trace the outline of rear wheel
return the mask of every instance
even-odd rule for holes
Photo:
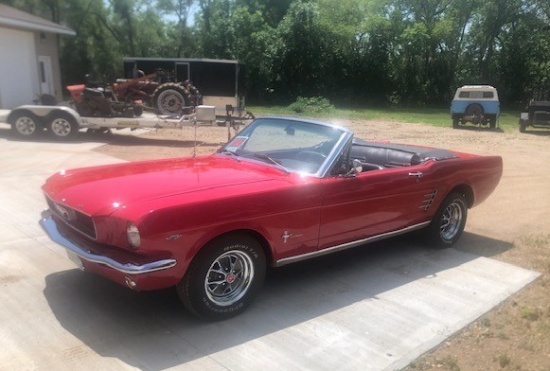
[[[457,192],[453,192],[445,198],[425,232],[428,240],[434,247],[441,248],[452,247],[460,237],[464,230],[467,218],[467,205],[465,196],[461,193]]]
[[[249,306],[262,286],[266,270],[266,262],[265,255],[261,246],[254,238],[244,234],[235,234],[221,237],[207,244],[197,255],[191,263],[185,276],[177,286],[177,291],[181,300],[190,311],[203,318],[210,320],[223,320],[239,314]]]
[[[186,96],[186,92],[180,85],[173,83],[167,83],[158,87],[153,94],[152,100],[154,108],[156,108],[161,114],[170,115],[178,115],[182,114],[185,108],[189,105]]]
[[[495,129],[496,127],[496,119],[497,118],[494,117],[490,118],[489,123],[491,129]]]
[[[11,125],[12,131],[17,135],[21,137],[28,138],[32,138],[37,136],[43,129],[41,123],[40,125],[36,116],[29,112],[19,112],[12,115],[9,119]]]
[[[79,126],[75,119],[69,115],[64,113],[57,113],[51,120],[48,125],[48,129],[53,136],[59,139],[67,139],[75,136],[79,130]]]

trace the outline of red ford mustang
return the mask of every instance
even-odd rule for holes
[[[44,212],[41,225],[53,240],[66,248],[70,257],[81,267],[135,290],[154,290],[175,286],[184,305],[194,314],[210,320],[225,319],[240,313],[248,307],[262,285],[267,266],[278,266],[334,252],[416,230],[423,230],[429,242],[438,247],[453,246],[464,230],[468,209],[484,201],[496,187],[502,174],[502,158],[497,156],[480,156],[441,149],[362,141],[345,128],[321,122],[291,118],[267,117],[255,120],[213,155],[194,158],[180,158],[137,162],[62,171],[50,177],[43,186],[49,209]]]

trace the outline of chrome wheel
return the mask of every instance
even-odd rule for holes
[[[205,280],[205,292],[209,299],[218,306],[229,306],[240,300],[247,292],[254,278],[254,266],[251,257],[244,252],[236,250],[221,255],[214,261],[208,270]]]
[[[26,136],[31,136],[36,133],[38,128],[37,127],[36,122],[31,118],[27,116],[22,116],[18,118],[17,118],[14,124],[14,127],[15,131],[21,135]]]
[[[266,257],[263,249],[259,242],[250,235],[239,233],[234,233],[218,237],[206,244],[192,261],[185,275],[176,287],[179,297],[188,310],[204,319],[215,320],[223,320],[240,314],[252,303],[262,285],[266,272]]]
[[[55,118],[51,123],[50,128],[52,132],[55,136],[61,137],[65,137],[69,136],[72,132],[72,126],[70,122],[64,118]]]
[[[462,208],[457,202],[453,202],[448,205],[444,211],[442,215],[440,227],[440,232],[442,240],[452,240],[457,234],[461,229],[463,217]]]
[[[452,192],[442,202],[434,216],[431,223],[425,230],[425,235],[428,240],[434,247],[441,248],[446,248],[455,244],[463,233],[467,217],[468,208],[466,196],[460,192]]]

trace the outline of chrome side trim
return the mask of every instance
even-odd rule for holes
[[[377,241],[407,233],[416,230],[421,229],[429,225],[431,221],[428,221],[410,226],[399,230],[393,231],[359,240],[346,243],[321,250],[291,257],[285,258],[275,261],[274,266],[277,267],[292,263],[341,251],[364,244],[372,243]]]
[[[42,213],[42,218],[39,223],[52,240],[76,255],[80,258],[86,261],[96,263],[107,266],[120,272],[125,274],[134,275],[145,274],[157,271],[173,268],[176,264],[176,259],[165,259],[154,261],[139,265],[128,263],[121,263],[111,258],[105,256],[94,254],[90,252],[61,235],[51,215],[51,211],[48,210]]]

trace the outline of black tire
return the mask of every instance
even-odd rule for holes
[[[154,92],[152,98],[153,107],[160,113],[166,115],[181,115],[185,109],[189,104],[186,93],[182,86],[174,83],[167,83],[159,86]]]
[[[483,107],[480,104],[474,103],[475,104],[471,104],[466,108],[465,113],[467,115],[479,116],[483,115],[484,111]]]
[[[33,138],[39,135],[43,130],[43,126],[39,121],[38,117],[30,112],[22,111],[24,112],[17,112],[9,116],[9,121],[12,130],[17,136],[25,138]]]
[[[481,123],[483,114],[484,114],[484,110],[482,106],[480,104],[474,103],[466,107],[465,114],[465,116],[469,116],[474,117],[470,120],[473,124],[477,124]]]
[[[177,291],[180,299],[189,311],[202,318],[215,321],[227,319],[237,315],[246,310],[256,296],[264,281],[266,270],[266,260],[264,252],[258,241],[246,234],[234,234],[221,237],[207,244],[192,261],[184,277],[177,286]]]
[[[493,117],[489,119],[489,124],[491,129],[495,129],[496,127],[496,119],[497,118]]]
[[[455,127],[455,129],[459,127],[459,118],[453,118],[453,120],[452,125],[454,129]]]
[[[143,107],[141,105],[137,105],[137,104],[133,106],[134,116],[135,117],[141,117],[143,113]]]
[[[79,125],[75,118],[68,114],[64,112],[56,112],[50,119],[48,125],[48,129],[51,135],[58,139],[65,140],[74,137],[78,133],[79,129]]]
[[[425,231],[426,237],[430,244],[437,248],[447,248],[453,246],[462,234],[466,223],[468,210],[465,196],[461,193],[457,192],[453,192],[444,199],[429,225]]]
[[[525,133],[526,131],[527,125],[524,124],[523,121],[520,120],[519,125],[519,129],[520,133]]]

